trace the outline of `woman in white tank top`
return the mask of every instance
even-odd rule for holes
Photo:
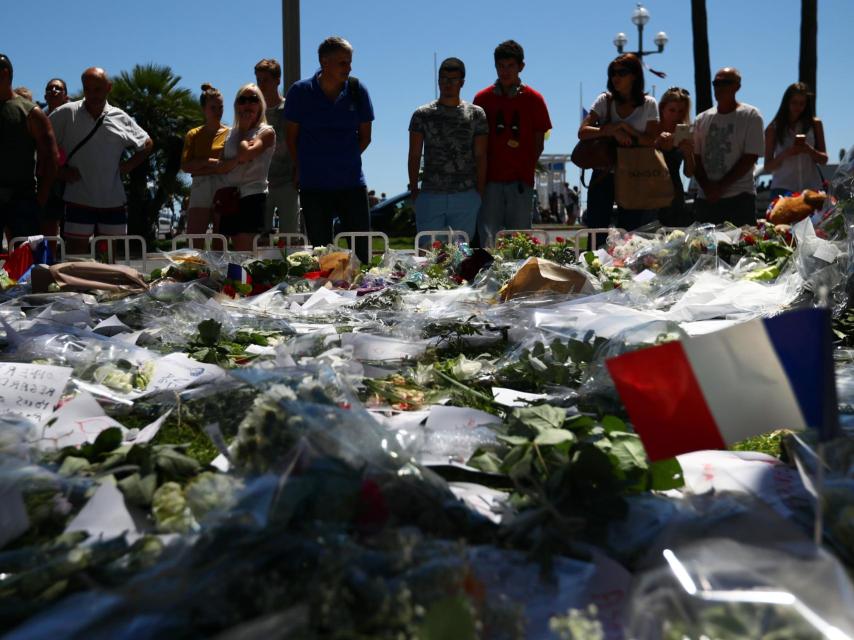
[[[234,102],[235,113],[233,127],[225,143],[220,170],[224,174],[225,185],[238,187],[240,195],[239,213],[225,217],[221,220],[220,231],[231,238],[236,251],[251,251],[254,236],[263,230],[267,191],[267,173],[275,148],[276,137],[274,129],[266,123],[264,98],[259,88],[254,84],[247,84],[240,88]]]
[[[790,192],[800,192],[806,189],[818,190],[822,188],[822,178],[817,167],[828,162],[822,123],[814,114],[813,98],[807,85],[799,82],[791,85],[786,89],[777,113],[765,132],[765,169],[773,174],[771,185],[771,198]]]

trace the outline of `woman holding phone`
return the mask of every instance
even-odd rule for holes
[[[672,180],[674,191],[674,199],[669,207],[659,209],[658,218],[662,225],[673,227],[684,227],[693,223],[693,216],[686,210],[684,187],[680,173],[680,166],[684,166],[684,175],[689,178],[693,176],[695,165],[693,137],[689,120],[691,104],[689,91],[678,87],[671,87],[660,97],[659,104],[660,132],[655,146],[662,151]]]
[[[824,184],[818,166],[828,163],[822,122],[814,114],[813,97],[807,85],[798,81],[787,88],[774,119],[765,130],[765,171],[773,174],[771,185],[771,198],[791,192],[800,192],[806,189],[819,190]]]

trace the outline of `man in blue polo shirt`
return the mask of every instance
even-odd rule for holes
[[[350,76],[353,49],[348,41],[338,36],[328,38],[321,43],[318,50],[320,69],[313,77],[296,82],[288,91],[285,102],[285,118],[287,122],[287,143],[294,162],[294,183],[298,184],[303,215],[309,240],[316,247],[332,242],[332,221],[336,217],[340,218],[342,231],[366,231],[371,228],[366,182],[362,171],[361,154],[370,143],[374,114],[368,91],[356,79]],[[367,260],[367,242],[359,242],[356,252],[362,262]]]

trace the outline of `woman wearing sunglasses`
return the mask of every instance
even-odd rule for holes
[[[607,91],[599,95],[581,125],[578,136],[581,140],[604,137],[613,139],[619,146],[653,146],[656,141],[659,127],[657,106],[654,98],[645,94],[643,70],[639,59],[636,55],[628,53],[619,56],[608,65]],[[611,223],[611,215],[614,203],[614,174],[612,170],[594,170],[588,188],[588,205],[585,223],[590,227],[608,227]],[[656,219],[657,210],[629,210],[618,208],[616,225],[628,230],[633,229]]]
[[[670,206],[659,210],[658,218],[662,225],[672,227],[682,227],[690,225],[693,221],[692,215],[686,210],[684,187],[680,173],[680,166],[684,166],[684,175],[689,178],[694,175],[695,164],[693,138],[690,126],[690,112],[691,104],[689,91],[679,87],[671,87],[661,97],[658,104],[660,120],[660,133],[655,146],[662,151],[672,180],[674,191],[674,198]]]
[[[231,238],[235,251],[251,251],[254,236],[263,231],[266,200],[268,189],[267,174],[275,148],[276,137],[274,129],[266,123],[265,113],[266,107],[263,95],[256,84],[246,84],[238,91],[234,104],[235,112],[233,126],[225,143],[223,158],[219,164],[219,171],[225,174],[225,184],[239,188],[239,210],[237,214],[223,217],[220,224],[220,231]]]
[[[770,187],[772,198],[791,192],[799,192],[805,189],[821,190],[823,181],[818,165],[826,164],[828,159],[822,122],[814,115],[813,99],[807,84],[799,82],[789,86],[784,93],[781,103],[772,123],[765,129],[765,156],[764,167],[766,171],[774,173]]]
[[[182,155],[181,169],[192,175],[192,180],[187,218],[187,233],[196,234],[206,233],[210,220],[214,194],[218,185],[217,167],[229,129],[221,123],[223,112],[223,100],[221,92],[209,84],[203,84],[201,88],[200,103],[206,123],[189,131],[186,135]],[[219,230],[219,220],[215,217],[213,221],[213,230],[216,234]]]

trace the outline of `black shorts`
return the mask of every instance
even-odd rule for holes
[[[38,208],[34,195],[26,197],[15,197],[5,202],[0,202],[0,233],[4,228],[9,230],[11,237],[24,237],[39,234]]]
[[[223,217],[220,222],[220,233],[229,236],[244,233],[256,234],[262,232],[264,224],[264,216],[267,194],[262,193],[241,197],[239,201],[239,212],[234,215]]]

